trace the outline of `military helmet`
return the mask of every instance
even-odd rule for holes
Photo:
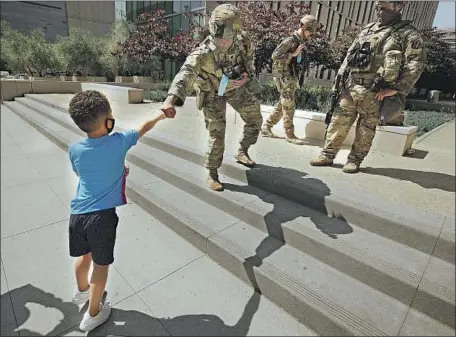
[[[209,23],[209,28],[211,35],[217,38],[229,39],[233,39],[235,35],[239,34],[242,29],[242,23],[239,9],[235,6],[231,4],[223,4],[216,7],[213,11],[210,18]]]
[[[397,5],[402,5],[402,9],[404,7],[407,1],[376,1],[376,5],[377,7],[391,3],[395,3]]]
[[[308,31],[313,32],[314,32],[318,29],[319,25],[318,21],[317,20],[314,16],[310,15],[305,15],[305,16],[301,18],[300,22]]]

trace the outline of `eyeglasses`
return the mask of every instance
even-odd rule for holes
[[[377,10],[379,10],[387,8],[390,3],[389,1],[377,1],[376,5],[375,6]]]

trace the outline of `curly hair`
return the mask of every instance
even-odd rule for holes
[[[76,94],[71,100],[69,106],[69,112],[71,117],[81,130],[87,133],[94,131],[97,127],[101,116],[107,115],[111,110],[109,102],[103,94],[94,90],[87,90]]]

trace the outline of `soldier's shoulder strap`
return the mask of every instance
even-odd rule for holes
[[[302,42],[302,41],[295,33],[291,35],[294,44],[293,45],[294,48],[292,49],[296,49]]]
[[[236,38],[238,42],[238,46],[241,51],[243,52],[247,52],[248,45],[247,47],[247,45],[250,41],[244,32],[240,32],[242,33],[238,34]]]
[[[216,52],[215,54],[216,49],[217,49],[213,40],[212,36],[209,35],[202,41],[199,47],[200,51],[204,53],[211,53],[213,56],[216,63],[219,61],[217,54]]]
[[[250,40],[246,33],[243,30],[241,33],[237,35],[238,46],[239,48],[239,52],[245,67],[247,67],[248,62],[247,55],[247,49],[249,48]]]
[[[411,21],[409,20],[402,20],[396,23],[391,26],[391,29],[388,30],[385,35],[383,35],[382,39],[378,44],[380,47],[391,35],[399,30],[404,27],[410,25]]]
[[[392,28],[388,31],[386,35],[384,36],[383,41],[385,41],[394,33],[398,31],[402,28],[408,26],[413,27],[409,24],[413,21],[407,20],[402,20],[392,25]]]
[[[373,22],[369,23],[362,28],[362,30],[369,29],[373,27],[376,23],[377,22]]]
[[[402,20],[398,22],[394,24],[393,24],[391,32],[392,33],[402,28],[403,27],[408,26],[412,27],[411,22],[413,21],[407,20]]]

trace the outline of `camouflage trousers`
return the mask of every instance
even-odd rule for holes
[[[228,102],[239,114],[245,123],[242,137],[240,141],[240,147],[247,149],[257,142],[262,123],[262,117],[260,109],[260,104],[251,93],[250,93],[243,87],[227,93],[226,97],[219,97],[216,92],[208,92],[204,100],[203,107],[203,111],[205,118],[205,124],[209,134],[208,139],[205,163],[205,167],[209,169],[218,169],[222,164],[225,147],[226,113],[226,103]]]
[[[326,142],[321,154],[327,158],[331,159],[335,158],[353,124],[358,116],[355,133],[355,138],[348,159],[349,162],[353,162],[359,165],[364,159],[370,151],[380,117],[381,101],[375,100],[375,93],[360,86],[355,86],[353,89],[342,91],[339,102],[339,105],[334,112],[331,122],[328,128]]]
[[[282,79],[278,78],[274,78],[274,81],[278,90],[280,94],[280,99],[278,103],[275,107],[272,113],[266,122],[266,124],[270,129],[279,122],[283,116],[283,121],[285,132],[294,132],[294,127],[293,120],[296,106],[295,99],[295,94],[298,87],[298,80],[293,78]]]

